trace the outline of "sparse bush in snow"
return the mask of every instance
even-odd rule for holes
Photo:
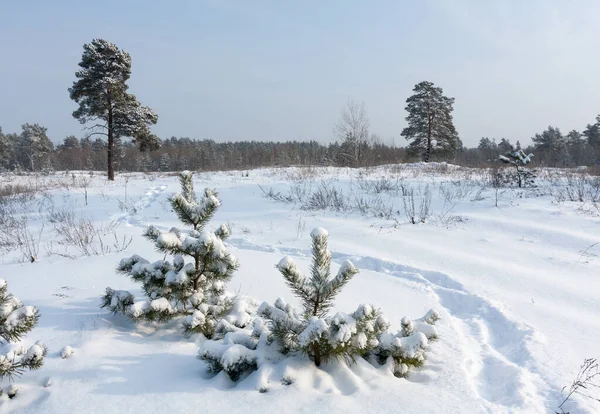
[[[200,347],[198,358],[206,362],[211,373],[225,371],[234,382],[268,362],[275,363],[288,356],[300,354],[307,355],[318,366],[333,359],[353,362],[362,357],[374,364],[387,366],[395,376],[405,376],[411,366],[419,366],[423,363],[429,340],[437,338],[437,331],[433,325],[440,317],[433,309],[421,320],[402,319],[402,328],[396,335],[388,332],[390,324],[374,306],[362,304],[351,314],[339,312],[332,316],[328,314],[335,297],[341,290],[359,271],[349,260],[343,264],[335,277],[331,277],[331,254],[327,247],[328,233],[323,229],[317,228],[311,233],[313,260],[310,277],[305,277],[291,258],[286,257],[276,266],[289,286],[302,303],[302,310],[298,311],[281,297],[272,305],[266,302],[261,304],[251,324],[241,327],[221,321],[218,333],[213,340],[204,341]],[[252,309],[245,307],[246,314],[251,313]],[[294,379],[287,379],[288,384]]]
[[[214,232],[204,229],[221,204],[214,190],[205,189],[202,199],[198,200],[194,191],[191,172],[184,171],[180,174],[181,192],[168,200],[182,223],[193,228],[190,232],[174,228],[167,232],[162,232],[152,225],[145,231],[144,236],[155,244],[158,251],[173,255],[173,261],[161,260],[152,263],[137,255],[122,259],[117,268],[119,272],[128,275],[134,280],[142,283],[142,289],[148,298],[137,302],[129,292],[107,288],[101,306],[115,313],[123,313],[136,321],[152,321],[163,322],[176,317],[185,316],[183,326],[185,334],[202,333],[208,338],[212,337],[219,321],[233,309],[234,301],[230,294],[225,292],[225,285],[231,278],[238,265],[237,259],[229,253],[223,242],[231,234],[227,225],[222,225]],[[192,259],[186,264],[185,257]]]
[[[47,349],[42,343],[38,342],[28,348],[14,343],[18,343],[22,338],[25,335],[33,329],[37,323],[40,316],[39,311],[33,306],[24,306],[19,299],[8,292],[8,287],[5,280],[0,279],[0,338],[5,342],[0,353],[0,381],[7,377],[11,380],[16,376],[20,376],[27,370],[32,370],[39,369],[43,364],[43,360],[47,353]]]
[[[128,238],[124,235],[122,239],[117,238],[116,228],[118,223],[112,221],[105,225],[96,226],[91,219],[83,217],[77,217],[74,210],[68,207],[64,207],[66,208],[54,210],[49,213],[48,220],[52,225],[55,233],[57,237],[56,242],[66,248],[73,248],[83,255],[99,255],[122,251],[126,249],[132,241],[131,237]],[[114,241],[112,247],[105,238],[110,239],[111,234]]]
[[[576,395],[593,400],[600,403],[600,394],[597,389],[600,389],[600,381],[597,380],[600,378],[600,369],[596,358],[586,358],[582,364],[576,378],[573,381],[568,389],[567,386],[563,387],[562,391],[567,392],[565,397],[558,407],[560,411],[556,411],[556,414],[570,414],[565,409],[571,398]]]
[[[415,192],[413,188],[409,189],[403,199],[403,204],[405,215],[411,224],[425,223],[431,214],[431,190],[428,183],[422,190],[420,186],[417,196],[421,198],[418,211],[415,204]]]

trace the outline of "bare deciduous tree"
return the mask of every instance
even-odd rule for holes
[[[343,108],[341,113],[340,118],[334,128],[334,135],[340,143],[340,150],[341,162],[346,165],[356,166],[362,163],[369,146],[369,134],[370,122],[366,111],[364,101],[358,102],[350,98]]]

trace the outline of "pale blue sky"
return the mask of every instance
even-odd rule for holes
[[[5,132],[19,132],[21,123],[37,122],[46,126],[53,141],[60,141],[68,134],[82,135],[81,126],[70,116],[75,107],[66,90],[72,84],[84,43],[98,36],[114,42],[133,56],[131,91],[160,115],[155,131],[162,139],[173,135],[223,140],[307,140],[329,141],[341,108],[349,97],[365,102],[373,131],[389,142],[406,143],[399,135],[404,125],[405,101],[415,83],[430,79],[455,99],[455,124],[465,144],[474,145],[483,136],[525,141],[551,124],[564,130],[582,129],[600,113],[599,0],[558,0],[290,1],[145,1],[0,0],[0,124]]]

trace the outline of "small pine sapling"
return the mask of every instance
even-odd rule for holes
[[[515,175],[510,175],[505,177],[505,181],[511,181],[515,180],[520,188],[524,186],[534,186],[535,175],[533,171],[522,166],[524,166],[532,162],[534,154],[530,153],[527,156],[523,150],[518,150],[516,151],[509,151],[504,155],[499,155],[499,160],[504,163],[514,166],[516,170]]]
[[[10,345],[11,342],[16,342],[20,341],[22,337],[33,329],[36,325],[40,316],[38,309],[33,306],[24,306],[19,299],[8,292],[8,287],[5,280],[0,279],[0,339],[4,342],[2,352],[0,352],[0,381],[6,377],[11,380],[15,377],[21,376],[26,370],[35,370],[41,368],[44,362],[44,358],[47,354],[47,349],[41,342],[37,342],[28,348],[18,346]]]
[[[406,317],[402,318],[401,323],[401,328],[395,335],[390,333],[386,332],[379,336],[379,344],[374,350],[370,352],[368,357],[372,357],[376,362],[382,365],[389,364],[392,372],[396,377],[406,377],[410,367],[418,367],[422,365],[425,359],[425,353],[428,347],[430,341],[438,338],[438,334],[434,325],[440,318],[439,314],[434,310],[430,310],[423,318],[416,320],[412,320]]]
[[[369,305],[362,305],[351,315],[339,313],[332,317],[326,316],[333,305],[334,298],[358,271],[350,261],[346,261],[340,268],[336,276],[331,279],[331,254],[327,247],[328,232],[321,228],[317,228],[311,233],[313,260],[310,277],[305,277],[291,258],[287,257],[281,260],[277,267],[294,294],[302,301],[303,313],[299,316],[292,307],[280,299],[272,306],[264,302],[259,309],[259,314],[269,321],[272,334],[280,346],[281,352],[300,351],[310,356],[314,361],[316,366],[332,358],[345,358],[353,360],[357,356],[365,354],[378,345],[376,337],[388,327],[379,312]]]
[[[179,316],[186,316],[183,322],[184,334],[202,333],[208,338],[212,337],[220,319],[230,311],[233,305],[233,299],[225,293],[225,285],[231,278],[238,265],[237,259],[229,253],[223,242],[230,234],[229,228],[223,224],[214,232],[207,231],[205,227],[221,204],[214,190],[205,189],[202,199],[198,200],[194,190],[191,172],[185,171],[180,174],[181,192],[169,199],[171,206],[183,224],[193,228],[189,232],[174,228],[167,232],[162,232],[154,226],[149,226],[143,236],[152,241],[159,252],[173,256],[173,261],[161,260],[152,263],[137,255],[121,260],[117,268],[118,272],[128,275],[134,280],[142,283],[142,291],[147,296],[146,300],[136,302],[133,295],[129,292],[107,288],[101,306],[113,312],[126,314],[135,321],[150,321],[163,322]]]

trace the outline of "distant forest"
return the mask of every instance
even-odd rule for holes
[[[359,167],[416,161],[421,159],[418,154],[412,154],[407,148],[395,147],[381,143],[375,136],[358,143],[341,140],[327,145],[314,141],[267,142],[247,141],[218,143],[212,140],[171,137],[160,141],[159,147],[154,150],[140,151],[138,146],[131,142],[123,142],[116,146],[115,166],[117,171],[177,171],[186,169],[204,171],[246,169],[277,166],[310,165]],[[104,139],[78,138],[74,136],[66,137],[60,145],[54,145],[47,135],[45,128],[37,124],[24,124],[21,133],[3,133],[0,126],[0,171],[107,170],[107,145]],[[557,128],[551,127],[532,138],[533,144],[523,148],[526,153],[534,153],[534,166],[569,167],[598,165],[600,161],[600,116],[596,123],[588,125],[583,133],[572,131],[565,135]],[[495,164],[499,155],[522,148],[519,142],[512,143],[503,138],[498,141],[483,137],[476,148],[462,147],[452,153],[440,153],[432,155],[432,161],[445,161],[464,166],[483,167]]]

